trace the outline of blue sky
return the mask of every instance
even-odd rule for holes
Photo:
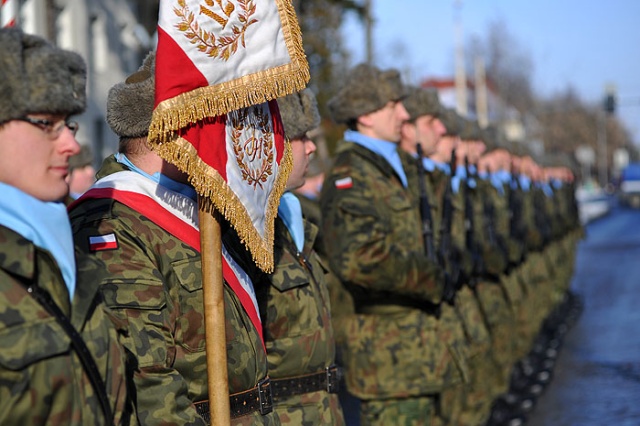
[[[409,71],[409,77],[414,83],[425,77],[441,77],[452,76],[454,71],[455,17],[461,16],[463,39],[476,35],[484,40],[491,22],[502,21],[515,42],[532,60],[534,67],[532,75],[534,88],[540,96],[545,97],[573,86],[585,102],[600,102],[604,95],[606,85],[612,84],[616,88],[619,106],[617,115],[633,133],[635,142],[640,145],[640,0],[462,0],[457,13],[454,7],[454,0],[371,0],[374,6],[375,27],[374,31],[375,63],[382,68],[393,67]],[[357,20],[350,16],[345,27],[345,39],[356,63],[364,60],[364,30]]]

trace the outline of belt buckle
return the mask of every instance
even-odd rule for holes
[[[326,376],[326,389],[328,393],[336,393],[338,392],[340,377],[339,379],[340,371],[336,364],[330,366],[325,368]]]
[[[259,381],[257,386],[258,390],[259,402],[259,410],[262,416],[271,413],[273,409],[272,395],[269,376]]]

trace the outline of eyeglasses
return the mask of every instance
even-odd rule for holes
[[[62,133],[65,127],[69,129],[74,136],[75,136],[79,128],[79,124],[74,121],[62,120],[55,122],[45,119],[37,119],[29,117],[20,117],[15,120],[23,121],[38,127],[46,134],[49,139],[54,140],[58,138]]]

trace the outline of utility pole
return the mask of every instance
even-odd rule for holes
[[[489,125],[488,109],[488,100],[485,69],[484,60],[478,55],[475,59],[475,83],[476,105],[477,118],[479,126],[484,129]]]
[[[456,109],[459,114],[463,116],[466,116],[468,112],[467,103],[467,88],[466,73],[464,63],[464,57],[463,38],[461,14],[462,8],[462,0],[454,0],[455,42],[455,69],[456,105]]]
[[[374,61],[373,46],[373,23],[372,4],[372,0],[365,0],[365,32],[366,54],[366,62],[372,66]]]
[[[602,109],[599,113],[598,128],[599,165],[599,182],[602,189],[606,188],[608,181],[608,159],[607,126],[609,116],[615,112],[616,102],[616,89],[614,85],[608,84],[605,88],[605,95],[603,101]]]

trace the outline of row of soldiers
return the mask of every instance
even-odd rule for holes
[[[310,89],[277,99],[293,162],[274,225],[274,273],[258,271],[231,224],[221,220],[228,381],[231,424],[341,425],[345,422],[337,396],[339,373],[335,361],[336,341],[349,391],[361,400],[361,424],[481,424],[488,420],[491,402],[508,391],[512,367],[531,350],[535,336],[566,294],[575,241],[580,232],[566,169],[549,170],[549,181],[530,158],[517,159],[499,148],[486,150],[487,138],[466,136],[466,122],[442,108],[433,92],[403,86],[398,73],[364,65],[353,68],[341,91],[329,103],[334,120],[348,126],[320,196],[323,242],[316,244],[317,228],[302,216],[300,201],[291,193],[304,182],[304,173],[315,146],[307,134],[319,124],[318,109]],[[15,29],[0,29],[0,106],[0,241],[0,424],[82,424],[205,425],[211,410],[207,383],[205,327],[197,196],[183,169],[162,159],[147,143],[155,92],[155,53],[150,53],[138,71],[109,90],[106,122],[120,138],[118,152],[105,159],[92,188],[66,208],[68,158],[80,152],[74,136],[79,126],[69,119],[86,108],[86,66],[79,56]],[[532,373],[522,370],[519,390],[530,393]]]
[[[582,234],[574,197],[573,175],[567,167],[541,167],[528,155],[516,155],[507,145],[498,143],[496,133],[441,106],[436,91],[403,85],[397,72],[360,64],[351,71],[342,90],[328,103],[334,120],[347,126],[319,198],[325,247],[322,252],[338,279],[332,281],[332,314],[349,393],[360,399],[360,420],[362,425],[424,425],[439,424],[462,425],[505,424],[522,421],[549,378],[558,345],[558,332],[573,304],[569,287],[576,243]]]

